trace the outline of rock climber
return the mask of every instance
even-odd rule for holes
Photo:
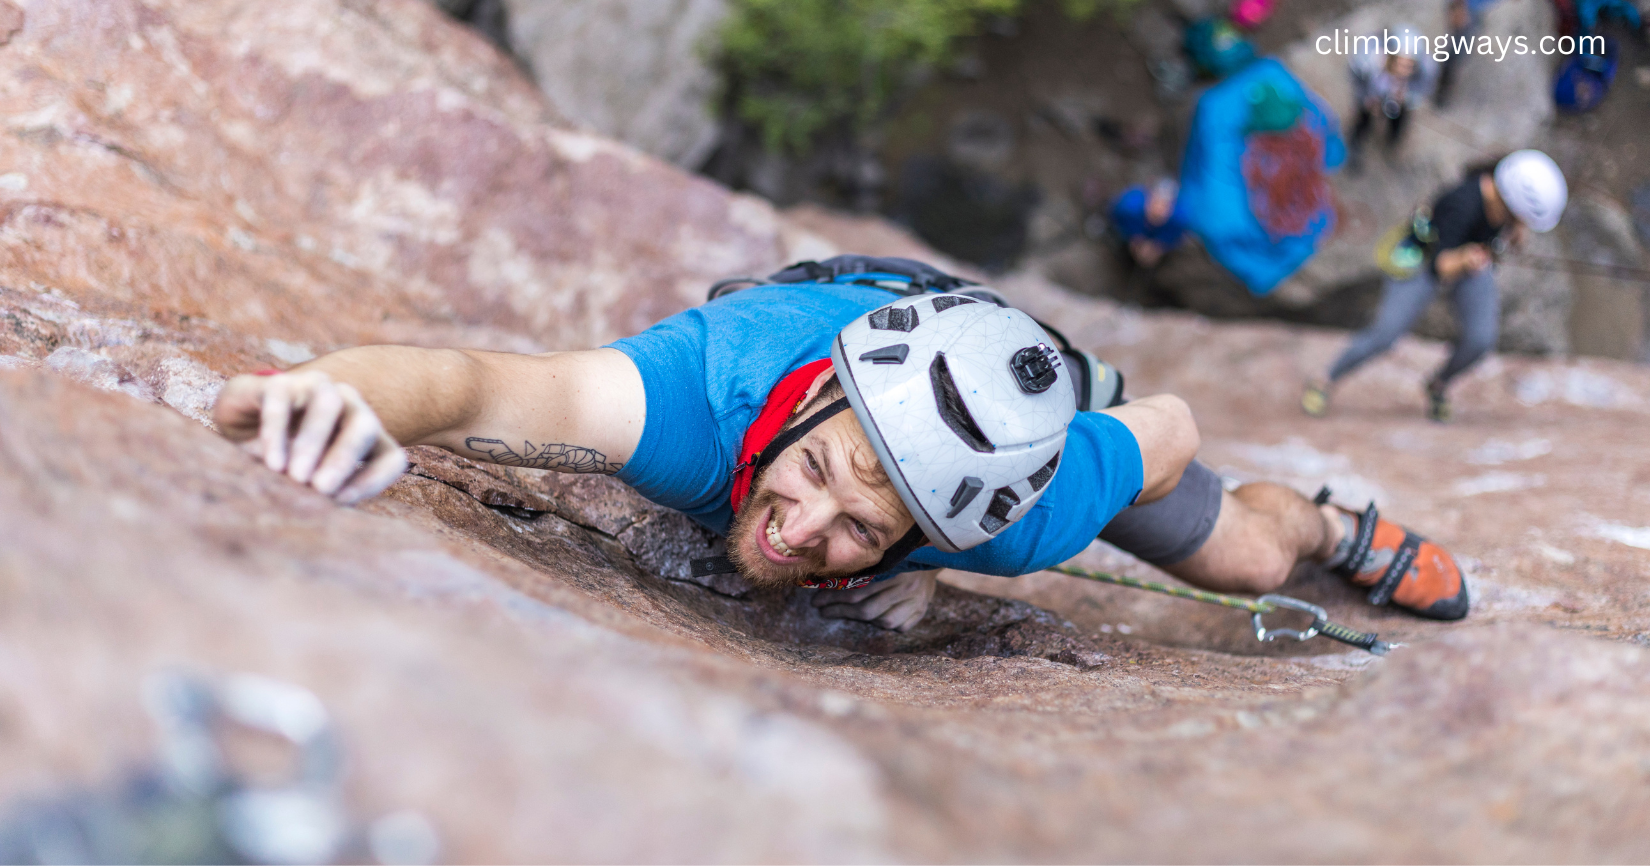
[[[1435,103],[1440,109],[1447,105],[1465,53],[1456,53],[1454,48],[1468,44],[1477,38],[1489,9],[1501,0],[1446,0],[1445,20],[1447,27],[1446,50],[1442,55],[1438,82],[1435,93]]]
[[[1439,76],[1439,63],[1421,49],[1427,44],[1418,41],[1419,31],[1407,25],[1397,25],[1384,31],[1385,37],[1379,51],[1362,50],[1352,55],[1348,63],[1356,109],[1356,117],[1349,138],[1349,170],[1356,172],[1361,168],[1364,141],[1372,131],[1376,115],[1384,117],[1388,123],[1386,145],[1389,150],[1396,148],[1403,134],[1409,112],[1433,96]]]
[[[1179,203],[1177,182],[1169,178],[1161,178],[1149,187],[1137,186],[1127,189],[1116,199],[1109,213],[1112,226],[1134,262],[1144,268],[1153,268],[1161,261],[1164,255],[1182,242],[1188,229],[1188,216]]]
[[[817,587],[812,603],[823,614],[907,630],[923,618],[941,567],[1008,576],[1034,572],[1077,555],[1097,536],[1199,587],[1261,594],[1278,588],[1299,561],[1318,561],[1371,591],[1372,600],[1443,620],[1467,614],[1468,589],[1450,555],[1369,509],[1360,513],[1312,501],[1281,485],[1254,482],[1227,492],[1213,472],[1194,459],[1200,438],[1187,403],[1167,393],[1110,406],[1122,383],[1091,355],[1053,348],[1059,341],[1024,312],[996,304],[991,293],[911,260],[847,256],[797,266],[601,348],[536,355],[378,345],[340,350],[286,372],[237,376],[223,389],[213,415],[221,430],[274,470],[347,504],[372,496],[391,484],[405,468],[401,445],[436,445],[471,459],[566,472],[611,474],[654,502],[679,510],[727,538],[727,566],[759,585]]]
[[[1459,329],[1450,357],[1426,385],[1429,418],[1446,423],[1452,413],[1446,390],[1450,382],[1493,349],[1499,333],[1500,299],[1493,265],[1500,249],[1521,245],[1525,231],[1548,232],[1556,226],[1567,203],[1567,185],[1562,171],[1548,155],[1538,150],[1519,150],[1495,162],[1469,168],[1463,181],[1437,198],[1431,207],[1418,209],[1389,250],[1378,256],[1388,273],[1373,324],[1353,336],[1324,379],[1307,382],[1301,404],[1309,415],[1322,416],[1328,411],[1332,387],[1353,370],[1386,350],[1415,323],[1442,284],[1449,287]]]

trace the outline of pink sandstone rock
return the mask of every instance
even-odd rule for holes
[[[1422,421],[1419,384],[1442,347],[1410,340],[1347,385],[1331,418],[1308,422],[1294,406],[1300,379],[1329,360],[1343,335],[1274,325],[1216,325],[1190,315],[1146,315],[1071,295],[1028,273],[998,288],[1125,369],[1135,395],[1169,389],[1189,399],[1204,431],[1204,459],[1231,478],[1277,478],[1308,492],[1327,480],[1349,504],[1367,497],[1460,554],[1478,597],[1473,618],[1451,626],[1370,609],[1335,579],[1303,567],[1284,590],[1407,646],[1383,661],[1330,644],[1258,645],[1235,612],[1046,574],[1010,580],[948,573],[930,618],[908,635],[816,617],[804,592],[741,591],[672,579],[709,541],[681,519],[599,478],[560,478],[415,450],[412,470],[382,498],[349,510],[268,473],[200,424],[221,377],[361,342],[396,341],[532,350],[596,345],[695,302],[709,280],[842,250],[924,256],[923,247],[888,225],[811,210],[784,215],[620,146],[561,128],[512,65],[417,0],[35,0],[0,59],[0,395],[0,806],[81,786],[105,787],[152,757],[156,733],[140,707],[143,677],[168,667],[270,675],[315,691],[333,716],[349,760],[345,804],[357,820],[413,807],[431,819],[450,861],[956,861],[1645,860],[1650,744],[1650,496],[1650,372],[1620,363],[1493,358],[1461,384],[1457,425]],[[1079,561],[1147,577],[1152,570],[1096,543]]]

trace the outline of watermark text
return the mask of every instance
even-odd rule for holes
[[[1547,55],[1604,54],[1605,42],[1602,36],[1544,36],[1532,41],[1528,36],[1450,35],[1431,37],[1405,29],[1399,33],[1384,30],[1379,34],[1356,35],[1349,29],[1339,29],[1317,38],[1314,46],[1320,55],[1403,55],[1408,56],[1431,55],[1437,62],[1444,62],[1452,56],[1477,55],[1488,56],[1500,63],[1508,57],[1535,54]]]

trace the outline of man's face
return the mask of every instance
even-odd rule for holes
[[[1404,80],[1412,76],[1416,69],[1416,61],[1409,57],[1398,55],[1389,56],[1386,64],[1388,72],[1397,79]]]
[[[876,457],[853,411],[843,411],[822,424],[784,451],[763,473],[735,519],[729,534],[729,555],[747,578],[760,585],[793,585],[812,578],[848,575],[878,563],[884,552],[915,524],[887,478],[876,471]]]

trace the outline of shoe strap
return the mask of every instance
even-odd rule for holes
[[[1357,517],[1357,528],[1353,544],[1342,564],[1334,568],[1334,572],[1348,578],[1354,577],[1361,569],[1362,564],[1371,551],[1376,527],[1379,517],[1376,505],[1372,500],[1366,511]]]
[[[1367,598],[1370,604],[1377,606],[1385,606],[1390,601],[1396,589],[1406,575],[1417,558],[1419,548],[1424,539],[1406,530],[1405,537],[1395,554],[1385,573],[1370,591]]]

